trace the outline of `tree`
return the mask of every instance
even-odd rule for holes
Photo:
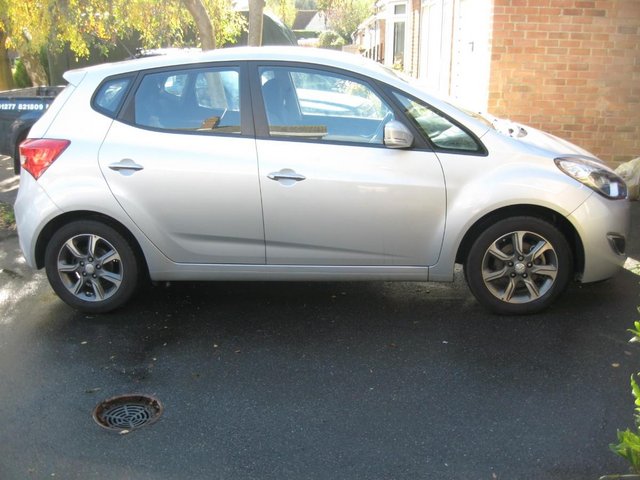
[[[265,4],[265,0],[249,0],[249,15],[248,38],[247,42],[249,46],[262,46],[263,21],[263,15]]]
[[[32,1],[19,2],[0,0],[0,28],[2,32],[0,39],[2,46],[0,50],[0,63],[7,65],[8,61],[7,48],[13,48],[18,50],[34,84],[39,85],[47,83],[46,73],[39,60],[40,46],[47,43],[47,35],[39,32],[47,32],[49,28],[48,17],[41,15],[41,8],[30,8]],[[22,25],[36,25],[38,33],[34,36],[29,29]]]
[[[203,50],[212,50],[216,48],[215,30],[212,21],[208,14],[206,9],[201,0],[182,0],[187,9],[193,18],[196,24],[199,33],[201,44]]]
[[[7,20],[6,16],[7,6],[6,0],[0,0],[0,91],[13,88],[13,82],[8,54],[6,46],[7,42]]]
[[[373,0],[318,0],[318,9],[326,13],[329,28],[339,34],[347,43],[351,43],[351,35],[366,18],[371,15],[373,7]]]
[[[284,24],[291,28],[292,27],[296,17],[296,9],[295,5],[294,0],[267,0],[266,7],[274,14],[279,17]]]
[[[106,54],[119,40],[137,35],[144,48],[156,48],[162,46],[184,46],[192,36],[191,32],[197,32],[202,48],[207,49],[215,48],[217,44],[227,43],[238,37],[245,20],[232,9],[231,0],[108,0],[0,0],[0,30],[6,34],[3,45],[16,49],[19,53],[34,84],[47,83],[39,56],[41,49],[58,50],[67,45],[78,58],[87,56],[96,48]],[[0,49],[0,65],[2,62],[2,49]]]
[[[11,68],[6,47],[6,34],[0,25],[0,91],[7,90],[13,88],[13,81],[12,77]]]
[[[344,45],[345,45],[345,41],[343,37],[337,33],[332,31],[326,31],[321,33],[318,39],[318,47],[328,49],[341,50]]]

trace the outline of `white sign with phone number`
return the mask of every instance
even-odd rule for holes
[[[41,104],[9,103],[0,103],[0,110],[7,110],[30,111],[41,111],[45,109],[45,105]]]

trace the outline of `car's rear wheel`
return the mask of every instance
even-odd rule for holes
[[[104,313],[117,308],[125,303],[135,291],[139,269],[133,250],[127,240],[113,228],[103,223],[92,221],[74,221],[64,226],[53,235],[47,246],[45,253],[45,268],[51,286],[61,299],[74,308],[89,313]]]
[[[571,250],[565,237],[558,229],[546,221],[533,217],[514,217],[499,221],[481,233],[472,246],[465,264],[465,275],[471,291],[482,305],[499,314],[528,314],[538,312],[548,307],[558,295],[564,291],[571,277],[573,265]]]

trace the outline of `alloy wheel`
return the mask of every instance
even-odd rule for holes
[[[119,289],[123,280],[124,270],[119,253],[111,243],[99,235],[91,234],[80,234],[69,238],[60,248],[57,258],[57,270],[61,280],[66,289],[77,298],[84,301],[95,302],[103,301],[113,296]]]
[[[542,297],[554,286],[558,273],[558,256],[552,244],[540,235],[529,231],[519,230],[502,236],[492,243],[486,251],[482,263],[482,279],[487,290],[496,298],[507,303],[518,304],[534,301]]]

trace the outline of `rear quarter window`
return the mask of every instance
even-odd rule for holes
[[[127,91],[132,81],[132,77],[122,77],[118,78],[107,80],[97,89],[93,99],[93,107],[100,112],[111,117],[115,117],[123,101]]]

